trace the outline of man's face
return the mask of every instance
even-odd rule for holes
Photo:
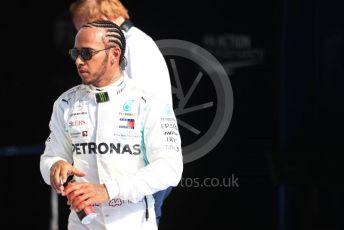
[[[111,49],[105,50],[102,49],[107,48],[103,40],[104,31],[100,29],[96,28],[82,28],[76,36],[75,41],[74,48],[80,49],[83,48],[87,48],[95,51],[100,50],[104,51],[97,52],[93,54],[91,60],[85,60],[79,55],[75,62],[79,74],[84,84],[91,84],[95,86],[100,87],[105,86],[108,82],[109,78],[112,78],[111,70],[109,66],[109,57]]]

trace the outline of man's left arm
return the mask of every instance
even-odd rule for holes
[[[172,106],[164,103],[158,100],[148,101],[144,114],[143,125],[143,143],[142,150],[143,158],[147,165],[139,170],[135,173],[118,176],[115,180],[105,184],[109,194],[110,199],[115,198],[120,198],[124,200],[130,200],[134,202],[141,200],[144,196],[152,194],[158,191],[163,190],[171,186],[177,186],[181,178],[183,169],[183,164],[181,142],[180,136],[176,119]]]

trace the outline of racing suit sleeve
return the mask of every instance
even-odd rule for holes
[[[50,134],[45,143],[45,148],[44,152],[40,158],[40,170],[43,178],[46,183],[50,185],[50,168],[56,161],[63,160],[72,163],[71,148],[71,143],[65,131],[64,112],[66,108],[67,103],[64,102],[59,99],[55,101],[51,118],[49,125],[50,130]]]
[[[153,194],[158,191],[163,190],[170,186],[177,186],[181,178],[183,169],[183,164],[181,142],[177,124],[173,109],[170,104],[157,103],[153,102],[154,106],[148,106],[145,112],[145,116],[143,120],[143,151],[143,157],[147,164],[146,166],[140,169],[135,173],[117,176],[115,182],[105,183],[110,197],[110,199],[117,198],[134,202],[141,200],[144,196]]]

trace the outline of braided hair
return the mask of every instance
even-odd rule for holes
[[[126,47],[126,42],[125,37],[120,27],[116,24],[111,21],[107,20],[97,20],[95,21],[89,22],[83,25],[82,28],[102,28],[106,29],[105,37],[108,39],[107,42],[110,46],[112,45],[119,46],[120,50],[121,50],[120,59],[119,61],[121,69],[124,70],[127,63],[126,59],[124,56],[125,51]]]

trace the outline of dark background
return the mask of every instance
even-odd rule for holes
[[[189,41],[204,47],[223,63],[232,62],[214,50],[230,50],[234,48],[221,44],[211,48],[205,38],[222,38],[232,34],[251,38],[251,49],[259,49],[263,55],[257,64],[240,67],[229,73],[234,99],[234,108],[229,129],[221,141],[209,154],[184,166],[183,178],[238,178],[239,187],[176,187],[165,203],[160,229],[217,228],[243,230],[255,228],[276,230],[343,229],[343,188],[341,155],[343,151],[343,104],[344,94],[342,88],[344,68],[343,46],[344,26],[341,1],[307,0],[250,1],[246,0],[225,2],[218,0],[203,3],[196,1],[160,1],[156,0],[142,1],[125,0],[124,4],[129,10],[132,21],[155,40],[164,39],[179,39]],[[2,5],[1,24],[1,68],[2,88],[0,92],[2,107],[1,115],[0,170],[3,180],[1,188],[2,207],[1,214],[2,225],[14,229],[49,229],[50,213],[50,188],[43,182],[39,170],[39,156],[41,147],[49,133],[48,126],[53,102],[63,91],[80,82],[74,67],[67,54],[67,49],[73,46],[74,32],[67,10],[71,1],[61,0],[43,3],[30,1],[7,2]],[[60,199],[60,229],[65,229],[67,208],[64,204],[65,200]],[[210,120],[206,116],[194,116],[199,119]],[[202,93],[209,93],[205,87]]]

